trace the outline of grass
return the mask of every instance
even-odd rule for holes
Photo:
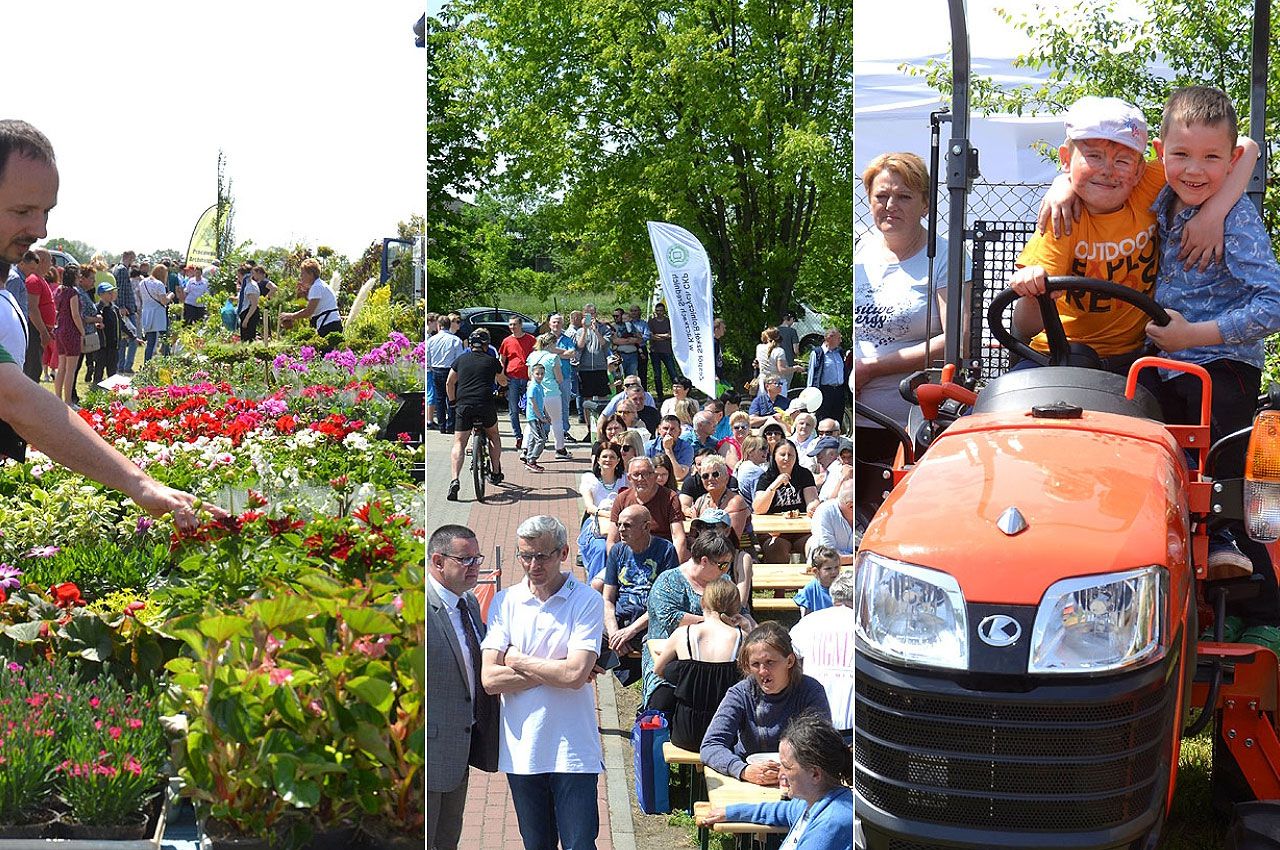
[[[1197,737],[1182,741],[1174,803],[1164,829],[1161,850],[1216,850],[1223,847],[1227,825],[1214,814],[1211,803],[1212,728],[1208,728]]]

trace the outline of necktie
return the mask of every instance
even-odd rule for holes
[[[479,642],[465,599],[459,597],[457,606],[463,627],[464,634],[470,659],[475,688],[478,692],[480,688],[481,652]]]

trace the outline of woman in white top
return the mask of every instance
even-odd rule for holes
[[[758,393],[764,393],[766,381],[771,377],[777,377],[785,386],[790,376],[804,370],[804,366],[788,366],[785,353],[781,345],[781,338],[777,327],[768,327],[761,333],[761,343],[756,347],[755,360],[758,371]]]
[[[343,329],[341,317],[338,309],[336,295],[326,282],[320,278],[320,266],[314,258],[309,258],[300,265],[297,295],[307,299],[307,305],[300,310],[282,314],[281,319],[282,325],[287,328],[300,319],[309,318],[319,336],[326,336],[331,333],[342,333]]]
[[[151,270],[151,276],[143,279],[140,287],[141,293],[141,329],[146,339],[144,362],[149,362],[153,357],[161,337],[167,334],[168,328],[167,306],[171,303],[173,297],[167,287],[168,268],[162,264],[158,264]]]
[[[590,471],[583,474],[580,483],[580,492],[585,511],[578,542],[587,581],[602,573],[607,553],[605,541],[612,526],[610,519],[612,504],[618,493],[627,487],[626,475],[623,470],[620,450],[614,444],[604,443],[596,454]]]
[[[938,239],[931,294],[927,253],[928,232],[921,221],[928,211],[929,174],[923,159],[912,153],[887,153],[875,158],[861,176],[872,210],[874,228],[861,240],[854,255],[855,336],[853,376],[856,400],[906,425],[910,406],[897,390],[903,377],[926,366],[926,348],[935,354],[943,350],[949,247],[945,239]],[[899,443],[894,435],[873,422],[860,419],[856,422],[856,455],[869,475],[878,476],[879,471],[865,463],[891,463]],[[880,482],[872,477],[858,485],[870,489]]]
[[[203,269],[197,265],[193,270],[193,276],[185,279],[181,287],[183,310],[183,322],[187,324],[197,323],[203,320],[207,313],[207,307],[200,303],[200,299],[209,292],[209,283],[203,276]]]

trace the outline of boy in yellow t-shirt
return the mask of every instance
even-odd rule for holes
[[[1158,160],[1144,161],[1149,136],[1145,118],[1137,108],[1118,98],[1087,96],[1076,102],[1065,115],[1066,139],[1058,152],[1069,182],[1069,190],[1082,208],[1078,222],[1059,236],[1047,231],[1031,237],[1021,254],[1009,285],[1022,297],[1014,306],[1013,332],[1025,337],[1035,335],[1030,344],[1038,351],[1048,352],[1036,296],[1044,292],[1047,276],[1076,275],[1111,281],[1155,297],[1158,257],[1157,226],[1152,204],[1165,183],[1164,168]],[[1077,292],[1059,293],[1058,312],[1068,339],[1089,345],[1102,359],[1104,369],[1124,374],[1142,352],[1148,316],[1136,307],[1100,294]],[[1242,195],[1249,174],[1241,168],[1242,177],[1214,198],[1214,208],[1201,210],[1211,234],[1216,220],[1216,256],[1221,256],[1222,222],[1231,205]]]

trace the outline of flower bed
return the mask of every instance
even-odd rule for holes
[[[87,481],[32,450],[26,462],[0,465],[0,538],[0,759],[8,758],[4,728],[23,732],[22,762],[0,763],[0,825],[29,816],[5,813],[38,797],[60,816],[100,827],[134,805],[141,786],[153,797],[164,781],[158,764],[167,760],[212,831],[269,838],[275,846],[300,847],[322,832],[420,836],[424,818],[422,696],[424,687],[423,494],[410,475],[422,446],[380,434],[397,401],[391,393],[413,389],[412,370],[421,371],[421,346],[396,334],[366,353],[302,351],[256,370],[250,364],[179,358],[153,361],[124,391],[91,394],[79,414],[92,428],[157,479],[232,510],[227,520],[207,520],[193,533],[179,537],[168,520],[152,520],[120,494]],[[33,691],[45,669],[62,684]],[[145,726],[134,727],[128,711],[146,706]],[[169,737],[160,731],[159,714],[168,716]]]

